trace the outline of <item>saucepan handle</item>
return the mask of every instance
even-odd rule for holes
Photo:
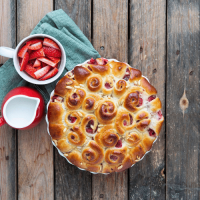
[[[3,118],[4,117],[0,117],[0,127],[4,125],[6,122]]]
[[[5,57],[12,58],[13,58],[15,50],[16,49],[14,49],[7,47],[0,47],[0,55]]]

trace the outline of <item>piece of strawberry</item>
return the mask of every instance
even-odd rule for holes
[[[43,67],[47,66],[47,64],[42,62],[41,63],[42,68]]]
[[[33,65],[33,67],[40,67],[41,66],[41,62],[37,59],[36,59]]]
[[[22,58],[19,58],[19,64],[21,67],[22,59]]]
[[[30,60],[40,57],[44,57],[45,55],[42,47],[41,49],[31,52],[30,57],[29,55],[29,60]]]
[[[34,60],[29,60],[28,63],[29,64],[32,66],[34,65],[36,59],[32,59]],[[30,57],[30,54],[29,55]]]
[[[18,57],[19,57],[23,58],[28,49],[28,48],[30,45],[31,44],[27,44],[25,45],[20,49],[18,53]]]
[[[33,44],[28,47],[30,50],[37,50],[41,48],[42,48],[42,43],[40,42]]]
[[[58,70],[59,69],[55,68],[50,71],[44,76],[39,80],[46,80],[54,76],[58,73]]]
[[[52,40],[48,38],[44,38],[43,45],[45,46],[52,47],[56,49],[60,50],[59,45],[58,47],[57,43]]]
[[[34,44],[39,42],[43,43],[43,40],[42,39],[34,38],[34,39],[27,41],[26,44],[31,44],[29,45]]]
[[[98,64],[96,60],[96,59],[91,58],[90,61],[86,62],[89,64],[92,64],[97,65]]]
[[[42,77],[46,74],[48,73],[48,72],[51,68],[51,66],[48,66],[44,67],[34,73],[36,78],[36,79],[40,79]]]
[[[39,67],[35,67],[36,70],[40,70],[42,67],[40,65]]]
[[[30,53],[33,51],[29,49],[27,51],[29,54],[30,56]]]
[[[49,47],[43,46],[44,54],[47,56],[60,58],[61,56],[61,51],[57,49],[55,49],[51,47]]]
[[[47,64],[48,65],[53,66],[51,67],[55,67],[57,63],[55,63],[52,61],[44,57],[42,58],[38,58],[38,60],[42,62]]]
[[[22,60],[20,68],[20,71],[23,71],[25,68],[28,62],[29,58],[29,54],[30,53],[26,52]]]
[[[60,58],[50,57],[52,56],[46,56],[55,63],[56,63],[56,64],[60,62]]]
[[[31,76],[31,77],[36,78],[34,73],[38,70],[32,66],[28,64],[27,64],[25,68],[25,72]]]

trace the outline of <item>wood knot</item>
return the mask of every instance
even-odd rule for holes
[[[184,116],[185,110],[188,108],[189,104],[189,102],[186,96],[185,89],[183,95],[181,98],[179,103],[180,105],[180,107],[183,113],[183,118]]]
[[[99,197],[100,198],[104,198],[104,194],[100,194]]]
[[[140,49],[140,53],[144,52],[143,51],[143,47],[141,45]]]
[[[193,75],[193,71],[190,71],[189,75]]]
[[[179,55],[180,54],[180,50],[177,50],[176,53],[176,55]]]
[[[104,50],[104,46],[101,46],[100,49],[103,50]]]
[[[161,171],[161,175],[164,179],[165,177],[165,169],[164,167]]]
[[[153,71],[153,73],[156,73],[157,71],[156,67]]]

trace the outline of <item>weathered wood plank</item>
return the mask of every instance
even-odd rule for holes
[[[26,131],[18,131],[18,196],[18,200],[31,199],[41,199],[52,200],[54,197],[54,183],[53,154],[53,149],[51,141],[49,136],[47,133],[47,127],[44,119],[38,126],[30,130]],[[48,12],[53,10],[53,0],[17,0],[17,42],[30,34],[32,30],[42,17]]]
[[[4,125],[4,126],[0,128],[0,200],[8,200],[13,199],[13,200],[17,199],[17,175],[16,168],[17,170],[16,153],[16,131],[8,126],[9,125]]]
[[[200,41],[199,36],[200,26],[199,22],[200,10],[200,1],[198,0],[189,1],[169,0],[167,8],[167,31],[168,29],[167,38],[167,108],[167,130],[166,165],[166,185],[167,183],[166,194],[167,199],[174,199],[195,200],[200,199],[200,180],[199,176],[200,142],[200,125],[199,115],[200,111],[199,102],[200,97],[199,93],[200,87],[199,83],[200,79],[200,62],[199,53]]]
[[[102,56],[108,58],[115,58],[121,61],[128,62],[128,0],[121,0],[117,1],[111,0],[94,0],[93,3],[93,44],[95,48],[100,54]],[[127,171],[119,173],[115,173],[108,175],[92,175],[92,199],[120,199],[128,199],[128,171]]]
[[[0,46],[4,46],[8,47],[15,48],[16,42],[16,23],[15,19],[16,11],[16,5],[15,0],[7,0],[9,1],[0,0],[0,28],[1,32],[0,37]],[[8,58],[7,58],[0,56],[0,64],[4,63]]]
[[[60,156],[56,149],[55,152],[55,200],[67,199],[72,200],[80,199],[87,200],[91,199],[91,174],[88,172],[82,171],[68,163],[64,158]],[[75,22],[83,32],[87,36],[90,41],[91,39],[91,0],[83,0],[79,1],[75,0],[55,0],[55,9],[63,9]]]
[[[17,175],[16,169],[17,165],[16,160],[16,131],[8,126],[9,125],[4,125],[4,126],[0,128],[0,200],[8,200],[12,199],[15,200],[17,197],[17,178],[16,173]],[[1,32],[0,37],[0,46],[5,46],[14,48],[16,43],[16,24],[15,19],[16,9],[15,7],[16,5],[14,0],[9,0],[5,2],[4,0],[0,0],[0,28]],[[0,64],[3,64],[7,59],[0,56]]]
[[[166,47],[166,1],[152,0],[153,1],[145,0],[138,1],[136,0],[130,0],[130,30],[129,53],[129,64],[133,67],[140,69],[145,76],[147,76],[150,81],[157,89],[158,95],[161,99],[163,106],[162,113],[165,114],[165,69]],[[144,157],[144,159],[131,168],[129,172],[129,199],[156,199],[161,200],[165,199],[165,176],[163,172],[165,168],[165,134],[164,132],[165,128],[163,123],[163,127],[158,139],[154,145],[151,152]]]
[[[90,41],[91,39],[91,0],[55,0],[55,9],[63,9],[74,21],[80,29]]]

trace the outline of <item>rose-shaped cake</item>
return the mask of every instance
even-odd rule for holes
[[[112,59],[99,58],[89,60],[82,64],[77,66],[71,71],[66,74],[57,84],[51,96],[51,99],[48,105],[48,109],[47,120],[49,133],[55,146],[60,150],[59,152],[71,163],[82,169],[97,173],[110,173],[123,171],[142,159],[146,152],[150,150],[154,141],[157,139],[164,119],[161,110],[161,102],[157,95],[157,91],[141,73],[142,72],[131,67],[126,63],[116,61]]]

